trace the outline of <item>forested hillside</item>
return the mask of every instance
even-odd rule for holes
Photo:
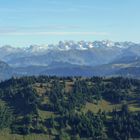
[[[47,140],[80,140],[78,139],[87,140],[128,140],[132,138],[140,139],[140,80],[119,77],[113,78],[93,77],[89,78],[77,77],[55,77],[41,76],[37,77],[31,76],[33,77],[12,78],[0,83],[0,127],[1,131],[0,135],[0,139],[3,139],[3,134],[5,140],[13,140],[17,139],[22,140]],[[32,139],[28,137],[33,136]]]

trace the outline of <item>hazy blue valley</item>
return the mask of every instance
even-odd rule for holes
[[[13,76],[40,75],[45,75],[68,76],[121,76],[138,78],[140,75],[140,45],[132,42],[116,42],[106,41],[84,42],[85,41],[78,42],[69,41],[65,42],[61,42],[57,45],[51,45],[41,46],[33,45],[29,47],[23,48],[17,48],[9,46],[4,46],[0,48],[1,53],[0,57],[1,61],[0,70],[0,74],[3,75],[0,79],[5,79]]]

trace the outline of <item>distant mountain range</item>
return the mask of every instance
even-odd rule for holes
[[[91,76],[95,75],[102,76],[113,76],[118,75],[136,77],[140,77],[140,44],[131,42],[123,42],[101,41],[90,42],[80,41],[81,42],[68,41],[64,42],[60,41],[57,45],[31,45],[30,47],[22,48],[17,48],[9,46],[10,45],[0,47],[0,79],[4,79],[11,76],[32,75],[38,75],[43,74],[47,75],[70,76]]]

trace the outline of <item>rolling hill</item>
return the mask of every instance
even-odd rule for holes
[[[12,78],[0,83],[0,128],[1,130],[0,135],[0,139],[9,140],[41,140],[70,139],[68,140],[79,139],[83,140],[88,139],[97,139],[100,137],[101,140],[107,140],[109,139],[113,140],[124,139],[126,136],[131,139],[140,139],[140,130],[139,132],[140,124],[140,105],[139,101],[140,97],[140,80],[119,77],[113,78],[91,77],[92,78],[74,77],[54,77],[42,76],[34,77],[36,76],[28,77],[27,76],[20,78]]]

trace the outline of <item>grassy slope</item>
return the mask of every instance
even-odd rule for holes
[[[6,132],[0,132],[0,140],[49,140],[54,139],[52,137],[47,135],[33,134],[26,136],[11,134],[10,134]]]

